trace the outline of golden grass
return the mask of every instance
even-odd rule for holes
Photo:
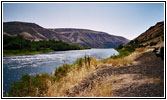
[[[46,96],[57,97],[62,97],[66,96],[66,94],[67,90],[68,90],[78,83],[83,79],[86,77],[92,72],[96,69],[98,61],[95,60],[97,59],[91,58],[91,62],[90,66],[84,64],[79,70],[77,66],[78,65],[74,65],[72,71],[69,72],[69,74],[68,72],[66,76],[62,78],[58,81],[53,84],[49,89],[46,95]]]
[[[135,59],[140,56],[141,53],[147,51],[144,49],[137,49],[136,51],[127,56],[120,58],[109,58],[102,61],[100,61],[100,62],[93,58],[91,58],[91,62],[90,66],[87,64],[83,64],[81,68],[77,67],[80,65],[75,64],[71,67],[74,68],[69,72],[68,72],[66,76],[57,81],[49,88],[47,93],[46,96],[53,97],[67,97],[66,92],[72,88],[76,85],[82,80],[89,76],[92,73],[98,68],[101,68],[100,64],[101,65],[103,65],[108,64],[114,66],[124,66],[132,65]],[[94,87],[90,92],[84,91],[80,94],[77,96],[98,97],[108,97],[112,95],[111,93],[113,92],[111,90],[112,86],[112,82],[108,82],[102,81],[104,82],[94,82]]]
[[[144,48],[136,48],[135,51],[141,53],[146,51],[146,49]]]
[[[134,64],[134,60],[139,57],[142,53],[147,51],[147,49],[143,48],[137,48],[134,52],[127,56],[118,58],[109,58],[103,61],[103,62],[108,64],[112,64],[112,66],[129,66]]]
[[[111,59],[107,59],[105,62],[105,63],[112,64],[112,66],[127,66],[132,65],[135,59],[140,56],[141,53],[137,52],[134,52],[129,55],[125,57],[112,59],[111,57]]]
[[[93,87],[92,89],[89,88],[77,95],[77,97],[111,97],[112,95],[112,80],[110,80],[110,76],[109,78],[103,78],[106,80],[96,81],[94,82]]]

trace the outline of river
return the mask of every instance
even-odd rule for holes
[[[95,49],[79,50],[61,51],[52,52],[48,53],[39,54],[31,55],[13,56],[7,56],[3,57],[3,93],[4,93],[10,89],[10,84],[15,81],[18,81],[21,77],[22,75],[27,74],[33,75],[38,74],[45,73],[52,74],[56,68],[57,67],[62,65],[65,60],[66,65],[67,64],[71,64],[77,60],[77,59],[82,58],[86,55],[88,55],[97,59],[102,59],[107,58],[115,54],[116,56],[118,53],[115,49],[109,48],[107,49]]]

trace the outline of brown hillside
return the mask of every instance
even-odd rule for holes
[[[27,39],[39,41],[37,40],[61,40],[68,43],[83,46],[88,46],[94,48],[109,48],[116,47],[120,44],[124,44],[128,42],[129,40],[123,37],[111,35],[107,33],[96,31],[84,29],[65,28],[53,29],[47,29],[40,26],[34,23],[20,22],[7,22],[3,23],[3,33],[4,35],[15,36],[18,34],[24,35],[23,36]]]
[[[133,40],[137,40],[140,41],[142,45],[147,46],[151,45],[149,44],[154,45],[163,45],[164,31],[164,22],[162,21],[163,22],[158,22],[156,25],[152,26],[147,30],[139,36]]]

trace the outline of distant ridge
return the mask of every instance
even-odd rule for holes
[[[68,43],[83,46],[88,46],[94,48],[111,48],[116,47],[120,44],[124,44],[128,42],[129,40],[123,37],[119,36],[111,35],[107,33],[88,29],[84,29],[68,28],[60,28],[50,29],[44,28],[34,23],[32,23],[13,21],[15,22],[4,22],[3,25],[3,33],[4,35],[15,36],[18,34],[19,34],[23,35],[26,39],[38,41],[41,40],[61,40]]]

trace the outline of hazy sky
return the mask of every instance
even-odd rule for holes
[[[154,25],[158,22],[164,20],[164,4],[162,3],[3,3],[3,21],[6,22],[11,21],[15,21],[32,22],[38,24],[43,27],[48,28],[80,28],[91,29],[93,30],[106,32],[110,34],[116,35],[123,36],[129,39],[132,39],[136,37],[140,34],[147,30],[149,27]]]

